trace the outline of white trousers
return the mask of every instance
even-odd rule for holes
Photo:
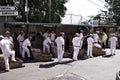
[[[25,52],[27,52],[27,55],[30,59],[31,55],[30,57],[30,52],[28,48],[24,46],[22,47],[23,49],[22,54],[22,58],[25,58]]]
[[[10,70],[9,62],[9,58],[10,56],[6,55],[8,56],[4,55],[5,66],[6,70]],[[11,57],[14,62],[15,59],[15,51],[11,51],[10,53]]]
[[[61,47],[60,49],[57,49],[58,57],[58,62],[61,63],[62,61],[63,56],[64,52],[64,49],[63,51]]]
[[[111,45],[110,48],[111,53],[112,55],[115,54],[116,48],[116,47]]]
[[[78,56],[80,48],[78,47],[74,47],[73,58],[73,60],[78,60]]]
[[[93,46],[92,45],[88,45],[87,50],[87,55],[88,57],[92,57],[93,55],[92,54]]]
[[[19,49],[21,56],[22,54],[22,48],[23,42],[19,42]]]
[[[45,53],[47,50],[47,53],[50,53],[50,47],[47,43],[46,45],[43,45],[43,52]]]
[[[81,39],[80,44],[80,49],[82,49],[83,41]]]

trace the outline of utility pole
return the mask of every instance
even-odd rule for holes
[[[6,15],[5,17],[5,22],[9,21],[8,20],[8,17]],[[8,3],[8,0],[6,0],[7,7],[8,5],[9,7]]]
[[[111,7],[110,19],[110,23],[112,26],[113,20],[112,21],[113,18],[113,8],[114,4],[113,6],[114,0],[112,0]]]
[[[28,23],[29,22],[28,19],[28,0],[26,0],[25,10],[26,14],[26,22]]]
[[[80,13],[80,18],[78,23],[81,24],[82,24],[82,18],[83,18],[81,14]]]
[[[49,23],[51,23],[51,0],[49,0],[48,7],[49,5]]]
[[[70,17],[70,24],[72,24],[72,15],[69,11],[70,15],[69,13]]]

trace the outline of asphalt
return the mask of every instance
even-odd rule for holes
[[[11,69],[10,72],[1,72],[0,75],[0,80],[54,80],[68,80],[67,78],[65,79],[60,79],[61,76],[62,77],[64,78],[65,76],[69,77],[73,76],[73,79],[71,78],[68,79],[71,80],[75,80],[74,77],[79,78],[77,77],[81,78],[78,80],[115,80],[116,78],[116,74],[120,69],[120,50],[116,50],[116,54],[115,56],[103,57],[102,56],[90,58],[85,60],[72,61],[72,60],[68,58],[64,58],[62,64],[58,64],[56,58],[54,58],[54,61],[46,62],[38,62],[24,63],[25,67],[15,69]],[[109,50],[106,51],[109,53]],[[57,79],[58,77],[59,79]]]

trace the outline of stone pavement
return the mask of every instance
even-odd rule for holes
[[[48,62],[42,62],[24,63],[25,67],[15,69],[11,69],[11,71],[9,72],[3,73],[1,71],[0,76],[0,80],[53,80],[51,79],[57,80],[73,80],[72,78],[73,78],[77,80],[79,77],[79,80],[111,80],[115,80],[116,76],[116,74],[120,69],[120,50],[117,50],[115,56],[107,57],[102,57],[102,56],[91,58],[84,60],[74,61],[74,63],[71,59],[65,58],[63,59],[64,63],[63,64],[59,64],[57,63],[57,59],[54,59],[54,61]],[[69,76],[73,76],[74,77],[68,79],[66,77],[66,76],[71,77]],[[62,79],[62,77],[65,78],[66,78],[66,79]]]

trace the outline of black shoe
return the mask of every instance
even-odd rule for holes
[[[34,60],[34,58],[33,57],[29,57],[28,60]]]
[[[64,64],[62,62],[58,62],[58,64]]]
[[[115,53],[111,54],[114,56],[115,56]]]
[[[5,72],[9,72],[9,70],[5,70]]]
[[[71,59],[74,61],[78,61],[78,59]]]
[[[90,56],[90,58],[93,58],[93,56]]]
[[[72,59],[72,61],[77,61],[74,59]]]

